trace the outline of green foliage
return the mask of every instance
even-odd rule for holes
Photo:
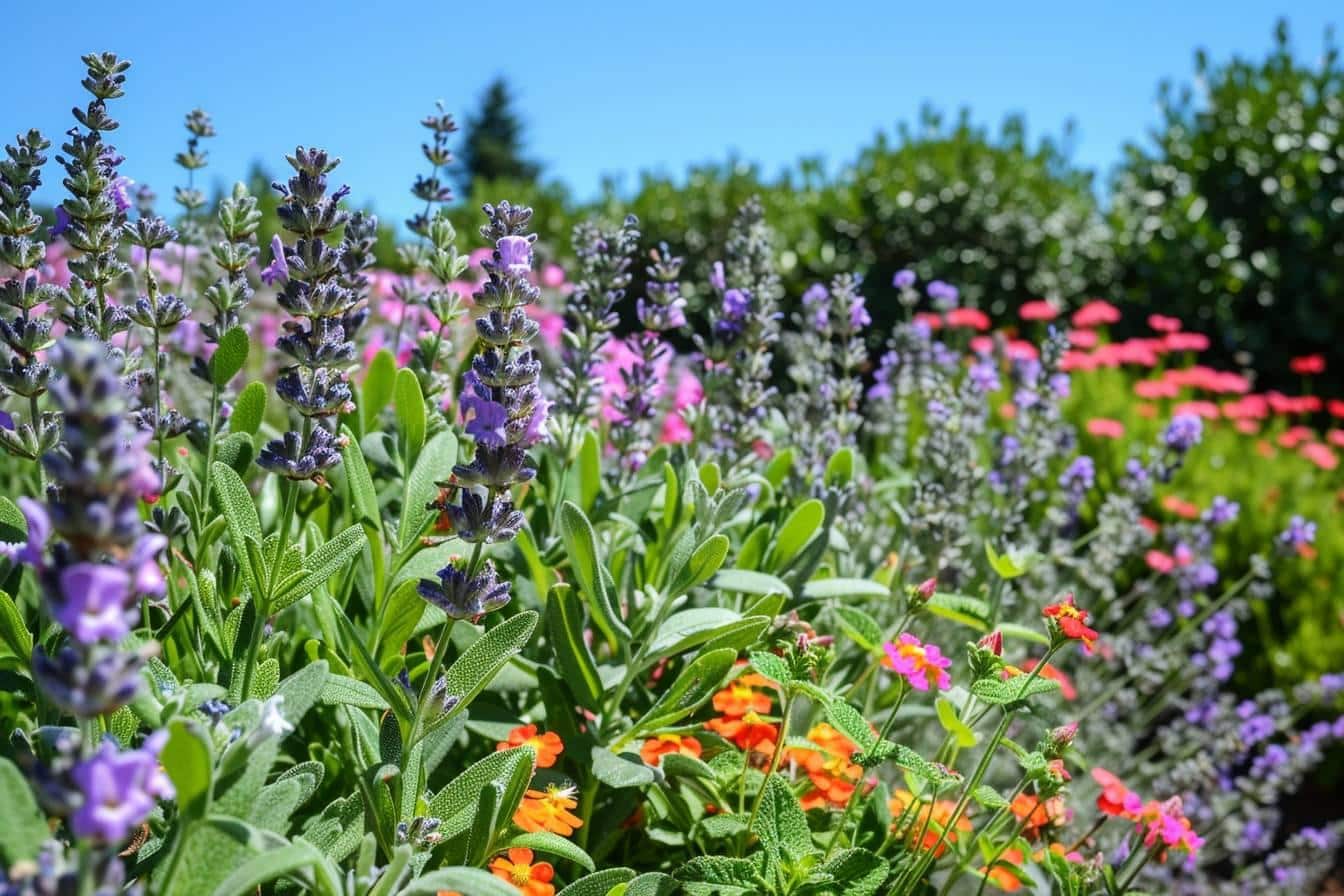
[[[1159,94],[1163,122],[1150,144],[1131,143],[1113,185],[1112,218],[1125,300],[1180,319],[1210,334],[1218,359],[1229,363],[1237,352],[1248,352],[1265,383],[1285,388],[1298,384],[1287,368],[1286,358],[1320,351],[1338,359],[1335,336],[1344,326],[1344,278],[1338,259],[1344,239],[1344,163],[1338,151],[1344,118],[1344,71],[1332,40],[1308,61],[1294,58],[1286,22],[1279,22],[1270,51],[1259,59],[1238,56],[1216,63],[1202,51],[1195,56],[1197,86],[1164,84]],[[1331,363],[1326,375],[1338,386],[1342,367]]]

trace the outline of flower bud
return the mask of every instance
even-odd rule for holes
[[[980,639],[978,646],[983,649],[988,651],[997,657],[1001,657],[1003,648],[1003,636],[1000,630],[996,630]]]

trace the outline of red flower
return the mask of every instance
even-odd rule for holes
[[[1088,302],[1073,315],[1071,319],[1073,326],[1080,329],[1090,329],[1118,322],[1121,318],[1120,311],[1113,305],[1101,299],[1094,299]]]
[[[1344,419],[1344,400],[1332,399],[1326,405],[1328,411],[1331,416]]]
[[[1107,815],[1134,819],[1142,809],[1142,799],[1128,789],[1119,778],[1101,767],[1094,767],[1091,772],[1092,777],[1101,786],[1102,791],[1097,801],[1098,808]]]
[[[1023,320],[1032,321],[1049,321],[1055,319],[1060,314],[1060,310],[1053,304],[1045,300],[1034,300],[1024,303],[1019,309],[1019,315]]]
[[[1077,607],[1072,594],[1067,594],[1063,600],[1045,607],[1042,612],[1045,618],[1051,621],[1065,639],[1081,641],[1086,650],[1090,652],[1099,637],[1098,633],[1086,625],[1088,611]]]
[[[1320,354],[1313,354],[1290,359],[1290,369],[1295,373],[1306,376],[1321,374],[1326,370],[1326,362],[1324,356]]]

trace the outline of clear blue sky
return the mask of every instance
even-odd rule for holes
[[[1156,121],[1155,90],[1162,77],[1190,78],[1194,48],[1205,46],[1215,58],[1266,50],[1276,16],[1288,12],[1299,54],[1318,59],[1326,24],[1344,24],[1339,0],[1266,3],[1217,0],[1109,3],[897,2],[715,2],[453,3],[449,0],[171,2],[66,0],[6,4],[6,51],[0,55],[0,135],[37,125],[54,138],[71,125],[70,106],[82,102],[80,53],[107,48],[133,60],[126,97],[112,108],[122,127],[112,138],[127,160],[123,172],[168,197],[181,175],[171,162],[184,137],[183,114],[197,105],[213,114],[220,136],[210,142],[209,185],[234,181],[258,158],[275,172],[296,144],[324,146],[345,159],[339,174],[358,200],[399,221],[414,205],[406,190],[421,165],[419,120],[440,97],[461,119],[492,75],[503,74],[516,86],[532,154],[581,195],[593,195],[605,174],[623,175],[627,185],[644,168],[679,173],[690,163],[739,155],[775,171],[803,155],[819,155],[835,166],[877,131],[914,117],[925,100],[949,110],[968,104],[978,120],[995,124],[1008,112],[1025,112],[1032,134],[1057,133],[1070,118],[1077,124],[1072,157],[1103,172],[1117,160],[1124,141],[1142,136]]]

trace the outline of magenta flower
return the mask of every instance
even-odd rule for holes
[[[94,755],[80,762],[72,771],[72,776],[83,797],[83,802],[70,818],[71,829],[76,835],[107,843],[121,843],[144,822],[153,810],[157,799],[165,799],[174,797],[173,786],[159,765],[158,756],[166,739],[166,732],[160,731],[151,735],[139,749],[120,752],[112,739],[105,740]]]
[[[926,645],[910,633],[903,633],[896,643],[886,643],[884,649],[893,671],[905,678],[913,690],[926,691],[935,686],[939,691],[951,687],[951,680],[946,670],[951,664],[950,658],[944,657],[936,645]]]
[[[60,571],[61,604],[54,614],[57,621],[80,643],[88,644],[102,640],[117,641],[129,634],[132,617],[128,603],[132,577],[121,567],[104,564],[78,563]]]

